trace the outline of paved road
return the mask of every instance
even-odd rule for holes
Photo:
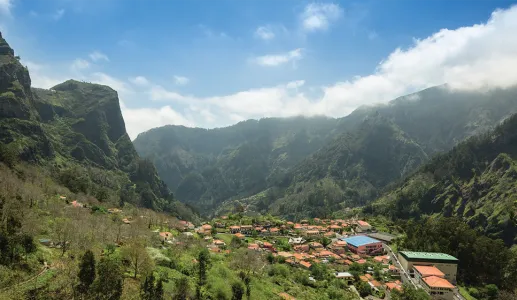
[[[389,245],[385,244],[383,244],[385,249],[387,250],[389,255],[392,259],[393,262],[395,262],[396,267],[400,269],[401,272],[402,282],[410,282],[415,288],[419,288],[411,278],[410,276],[402,266],[398,259],[397,255],[394,252]]]

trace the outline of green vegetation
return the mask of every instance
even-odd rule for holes
[[[196,207],[205,215],[213,215],[213,211],[226,214],[230,212],[266,213],[270,212],[293,219],[314,216],[324,216],[345,209],[369,203],[411,173],[420,165],[437,153],[449,150],[459,142],[471,136],[488,131],[496,124],[513,113],[517,112],[517,89],[494,90],[484,93],[453,91],[443,85],[393,100],[387,105],[359,108],[348,116],[338,119],[316,118],[292,118],[284,119],[272,118],[245,121],[229,127],[209,130],[179,126],[167,126],[142,133],[134,142],[139,154],[152,160],[158,167],[157,171],[179,199]]]

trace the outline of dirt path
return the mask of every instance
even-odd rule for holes
[[[0,289],[0,293],[3,293],[15,288],[26,284],[31,282],[39,277],[45,273],[52,268],[46,265],[45,265],[43,269],[37,274],[33,276],[25,281],[21,282],[11,286],[6,287],[2,289]]]

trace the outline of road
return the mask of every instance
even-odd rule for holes
[[[410,282],[415,288],[419,288],[411,278],[410,276],[402,266],[398,259],[397,255],[394,252],[389,245],[385,244],[383,244],[385,249],[387,250],[389,255],[392,259],[392,260],[395,264],[396,267],[400,270],[402,282]]]

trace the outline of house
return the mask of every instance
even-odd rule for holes
[[[160,232],[159,235],[161,241],[163,242],[168,241],[172,239],[173,239],[173,237],[172,233],[168,232]]]
[[[309,247],[315,250],[323,249],[324,248],[322,244],[317,242],[311,242],[309,245]]]
[[[445,274],[437,268],[433,266],[414,266],[414,275],[415,279],[420,280],[423,278],[431,276],[437,276],[443,278],[445,278]]]
[[[121,209],[115,208],[110,208],[106,211],[108,211],[108,213],[115,214],[121,213],[122,211]]]
[[[131,224],[131,221],[127,219],[129,218],[123,218],[122,221],[124,224],[129,224],[127,225]]]
[[[303,234],[308,237],[311,237],[318,236],[320,232],[318,231],[320,230],[305,230]]]
[[[289,244],[296,245],[302,244],[305,243],[305,240],[301,237],[294,238],[290,237],[289,240]]]
[[[230,226],[229,229],[230,229],[230,233],[234,234],[239,232],[241,231],[241,227],[239,226],[233,225],[235,226]]]
[[[323,235],[328,238],[332,238],[336,237],[336,236],[335,232],[331,231],[327,232]]]
[[[330,245],[329,248],[332,251],[337,254],[344,254],[346,251],[347,243],[344,241],[338,240]]]
[[[244,235],[240,233],[236,233],[235,236],[240,239],[241,239],[241,240],[245,238],[245,236]]]
[[[377,256],[373,258],[375,262],[381,263],[382,264],[386,264],[384,265],[388,264],[390,259],[388,255],[383,255],[385,256]]]
[[[201,226],[201,231],[199,232],[205,235],[209,235],[211,234],[212,226],[208,224],[205,224]]]
[[[309,252],[310,248],[309,245],[305,244],[306,245],[298,245],[294,246],[294,250],[298,252]]]
[[[456,284],[457,267],[459,260],[453,256],[444,253],[426,252],[400,251],[398,254],[398,258],[403,268],[409,273],[411,277],[414,277],[414,266],[418,265],[421,266],[433,266],[440,270],[440,271],[444,273],[444,278],[453,284]]]
[[[376,280],[371,280],[368,282],[372,289],[376,290],[378,291],[382,286],[382,284]]]
[[[354,277],[351,273],[347,272],[336,272],[335,275],[336,278],[341,279],[345,281],[347,285],[349,285],[353,282],[354,278]]]
[[[395,289],[399,291],[402,291],[402,286],[399,284],[395,282],[387,282],[386,284],[385,282],[386,289],[387,291],[391,291]]]
[[[253,250],[259,251],[260,249],[259,245],[254,243],[255,244],[248,244],[248,249]]]
[[[433,299],[442,300],[452,300],[454,295],[453,291],[456,287],[449,282],[449,281],[444,278],[436,276],[429,276],[421,279],[420,283],[424,290],[430,294]]]
[[[248,235],[252,234],[253,228],[253,226],[251,225],[244,225],[240,226],[240,232],[246,235],[246,234]]]
[[[361,281],[366,282],[368,282],[369,281],[367,277],[363,275],[362,275],[359,277]]]
[[[67,200],[67,197],[65,196],[59,196],[60,200]]]
[[[280,229],[276,227],[273,227],[272,229],[271,227],[269,231],[271,235],[278,235],[280,231]]]
[[[298,264],[300,264],[300,266],[306,269],[311,269],[309,268],[313,265],[309,262],[305,261],[302,261]]]
[[[360,231],[367,231],[372,229],[372,226],[368,223],[366,221],[362,221],[361,220],[357,221],[357,226],[359,230],[360,228]]]
[[[347,248],[352,252],[357,254],[361,254],[374,255],[383,253],[383,249],[382,242],[366,236],[352,236],[343,240],[347,243]]]
[[[217,246],[225,246],[226,244],[223,240],[215,239],[214,241],[213,239],[213,244]]]
[[[267,242],[263,242],[262,247],[268,249],[272,249],[273,247],[273,245],[271,243]]]

